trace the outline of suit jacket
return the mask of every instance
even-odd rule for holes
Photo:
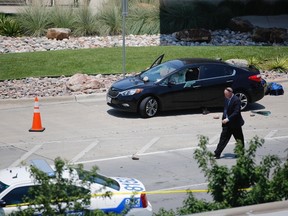
[[[222,126],[226,126],[234,128],[236,127],[240,127],[244,125],[244,121],[241,114],[241,102],[239,98],[236,96],[234,94],[230,100],[229,105],[228,103],[228,99],[225,98],[224,112],[223,113],[222,119],[226,119],[224,118],[228,117],[229,121],[227,124],[222,124]]]

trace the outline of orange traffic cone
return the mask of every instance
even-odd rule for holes
[[[34,101],[34,113],[32,127],[29,131],[30,132],[42,132],[46,129],[44,127],[43,129],[41,122],[41,118],[40,114],[38,98],[36,97]]]

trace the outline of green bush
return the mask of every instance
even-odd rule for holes
[[[51,13],[46,6],[36,5],[32,6],[30,6],[20,11],[21,12],[17,15],[17,19],[22,30],[25,35],[39,37],[39,36],[43,36],[46,32],[47,29],[51,26],[51,22],[50,17],[51,17]]]
[[[9,17],[3,14],[0,14],[0,35],[8,36],[12,37],[19,36],[21,34],[20,27],[16,20],[11,17]]]
[[[49,19],[51,23],[52,26],[53,24],[53,27],[62,28],[68,28],[72,30],[74,25],[73,21],[74,17],[73,8],[71,7],[63,7],[55,6],[51,12],[51,15]]]
[[[97,14],[97,20],[99,23],[100,36],[101,35],[120,35],[122,32],[122,21],[121,2],[119,1],[109,1],[105,7]]]
[[[159,4],[157,0],[143,1],[138,0],[140,1],[133,2],[129,8],[129,16],[126,18],[128,19],[127,24],[127,28],[129,32],[129,34],[139,35],[144,34],[159,34],[160,30],[160,15]]]
[[[259,164],[256,164],[255,155],[256,157],[256,150],[264,144],[264,139],[259,139],[256,135],[249,143],[245,150],[241,145],[237,144],[234,151],[237,156],[236,164],[229,168],[224,165],[220,166],[214,158],[214,154],[207,150],[208,138],[200,135],[199,148],[194,153],[194,157],[208,182],[208,192],[213,197],[213,201],[209,202],[204,200],[199,200],[194,197],[193,193],[188,193],[188,197],[184,201],[182,207],[178,208],[175,212],[171,210],[169,211],[162,209],[154,216],[160,216],[165,215],[169,216],[176,215],[185,215],[189,214],[216,210],[235,207],[285,200],[288,200],[288,184],[287,180],[288,174],[288,161],[282,162],[276,155],[268,155],[263,157]]]
[[[72,33],[76,36],[87,36],[94,35],[98,34],[98,25],[96,17],[92,12],[90,8],[86,6],[82,6],[75,11],[74,16],[73,22]]]

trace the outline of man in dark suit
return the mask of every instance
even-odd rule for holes
[[[219,142],[215,151],[214,150],[215,155],[214,155],[216,159],[219,159],[223,150],[224,150],[232,135],[235,139],[237,143],[241,143],[244,148],[244,138],[242,128],[243,124],[244,126],[244,121],[241,114],[241,102],[239,98],[233,94],[233,89],[229,87],[228,87],[224,89],[225,102],[224,109],[222,119],[222,131],[221,133]]]

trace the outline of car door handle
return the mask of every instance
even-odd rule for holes
[[[225,82],[229,83],[233,82],[233,80],[228,80]]]
[[[202,86],[200,85],[196,85],[198,86],[193,86],[193,88],[200,88]]]

